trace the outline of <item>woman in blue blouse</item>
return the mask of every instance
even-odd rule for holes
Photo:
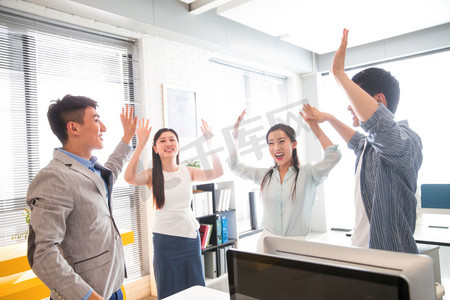
[[[341,153],[322,130],[314,118],[308,118],[313,108],[309,105],[304,105],[303,110],[300,114],[319,140],[325,152],[322,160],[314,164],[300,164],[297,152],[296,132],[290,126],[283,124],[277,124],[271,127],[266,136],[269,152],[275,163],[274,167],[266,168],[259,168],[248,166],[238,161],[237,141],[239,126],[245,114],[245,109],[239,117],[234,127],[233,135],[236,145],[230,154],[229,164],[231,171],[242,178],[250,180],[261,186],[261,195],[264,213],[262,223],[264,230],[258,242],[257,250],[262,251],[262,241],[265,236],[270,235],[293,237],[305,237],[310,230],[311,213],[316,192],[316,187],[325,179],[332,168],[337,164],[341,157]]]

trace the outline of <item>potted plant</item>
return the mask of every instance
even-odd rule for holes
[[[12,236],[13,241],[14,240],[19,239],[27,239],[29,231],[28,228],[25,232],[19,233]],[[30,220],[30,212],[29,208],[26,208],[24,211],[23,215],[25,216],[25,220],[28,227]]]

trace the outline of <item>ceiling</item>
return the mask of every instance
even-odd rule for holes
[[[190,13],[200,14],[213,9],[219,15],[303,48],[319,54],[335,51],[339,45],[343,28],[350,29],[348,47],[361,45],[385,39],[450,22],[450,0],[379,0],[375,1],[353,0],[195,0],[179,0],[189,4]]]

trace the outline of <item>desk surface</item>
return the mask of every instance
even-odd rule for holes
[[[163,299],[166,300],[212,300],[210,299],[219,300],[229,300],[230,298],[229,293],[224,292],[209,288],[201,286],[194,286],[187,289],[178,293]]]
[[[415,230],[414,237],[417,243],[434,245],[445,246],[450,247],[450,227],[439,225],[435,226],[443,226],[441,227],[433,227],[436,225],[421,224],[416,224],[416,228]],[[351,237],[347,236],[348,233],[344,232],[327,230],[329,231],[324,233],[312,232],[307,236],[307,240],[311,241],[328,243],[337,245],[346,246],[351,246]]]
[[[417,209],[417,215],[416,228],[414,236],[418,243],[430,244],[444,246],[450,246],[450,214],[446,213],[436,213],[436,212],[423,209]],[[450,211],[450,210],[440,210],[446,212]]]
[[[448,226],[432,225],[420,224],[416,224],[416,231],[415,229],[414,237],[417,243],[429,244],[450,247],[450,229]]]

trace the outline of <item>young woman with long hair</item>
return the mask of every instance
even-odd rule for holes
[[[286,124],[277,124],[271,127],[266,135],[266,140],[270,154],[276,163],[271,168],[258,168],[246,165],[238,161],[238,133],[240,124],[246,112],[244,110],[235,123],[233,134],[235,142],[235,147],[230,153],[229,165],[233,173],[245,179],[251,180],[260,186],[264,213],[262,223],[264,230],[258,242],[257,250],[262,252],[262,241],[265,236],[270,235],[304,238],[310,231],[311,212],[316,193],[316,188],[328,175],[330,171],[339,161],[341,157],[340,151],[325,134],[316,121],[308,117],[312,112],[312,106],[304,105],[303,110],[300,114],[317,137],[324,151],[324,156],[320,162],[313,164],[300,164],[297,152],[297,143],[295,130]]]
[[[152,190],[153,202],[156,208],[153,232],[153,243],[154,253],[153,260],[158,299],[164,298],[195,285],[205,285],[203,269],[201,259],[201,252],[199,232],[199,224],[194,215],[191,208],[192,194],[192,182],[212,180],[219,177],[224,173],[218,155],[211,155],[212,169],[207,170],[179,165],[179,141],[177,133],[173,129],[163,128],[154,134],[152,150],[152,159],[153,165],[151,169],[146,169],[141,172],[137,171],[138,162],[143,149],[149,138],[151,130],[148,120],[141,119],[136,132],[138,142],[134,153],[125,172],[125,180],[129,183],[135,185],[145,185]],[[201,129],[206,140],[209,145],[213,137],[211,129],[203,119]]]

